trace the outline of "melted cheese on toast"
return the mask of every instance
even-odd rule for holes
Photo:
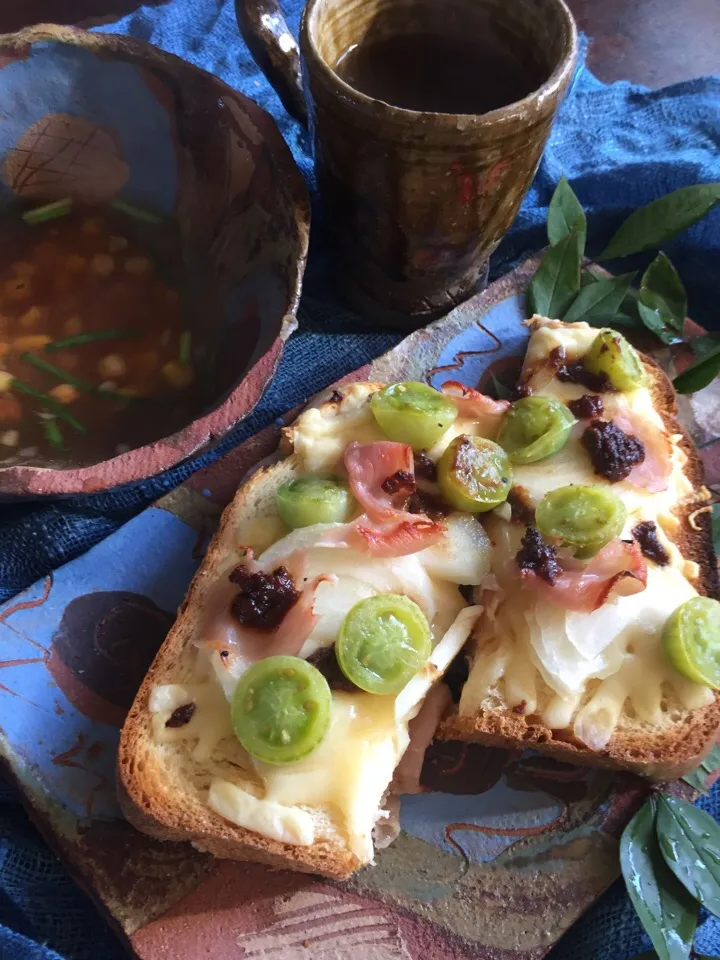
[[[343,618],[356,601],[380,592],[400,592],[412,597],[429,617],[436,645],[429,664],[395,698],[334,692],[330,731],[319,747],[305,760],[280,767],[262,764],[245,755],[236,782],[217,776],[210,785],[207,804],[220,815],[239,825],[286,843],[308,845],[318,840],[313,811],[334,811],[341,819],[349,846],[364,863],[373,860],[372,833],[386,789],[409,742],[408,725],[433,682],[444,672],[475,626],[470,673],[459,704],[460,714],[473,715],[484,705],[538,715],[551,729],[570,729],[593,750],[606,746],[627,703],[641,720],[660,724],[668,691],[688,710],[711,703],[713,692],[681,677],[666,663],[659,644],[662,624],[678,605],[697,593],[691,582],[699,572],[668,539],[679,523],[673,511],[693,490],[682,469],[687,461],[677,436],[668,438],[672,467],[667,489],[654,494],[623,481],[612,486],[629,510],[624,537],[641,520],[653,520],[672,562],[667,567],[649,565],[647,588],[637,595],[613,599],[591,614],[576,614],[542,602],[528,589],[505,598],[492,575],[483,586],[482,606],[466,607],[457,587],[467,568],[468,542],[444,555],[435,548],[392,560],[372,560],[349,551],[317,547],[308,551],[308,577],[333,571],[338,585],[320,584],[314,608],[320,619],[300,653],[304,656],[333,643]],[[225,738],[233,739],[228,706],[235,684],[216,653],[208,656],[200,684],[157,686],[149,703],[157,742],[194,741],[192,757],[207,760]],[[307,472],[334,471],[350,441],[368,443],[386,439],[373,418],[368,400],[376,386],[356,384],[343,388],[345,397],[339,409],[331,404],[306,410],[286,434]],[[515,468],[515,484],[524,486],[535,503],[549,490],[570,483],[605,484],[594,472],[577,428],[564,449],[546,460]],[[565,325],[550,321],[535,324],[525,362],[527,371],[538,367],[557,346],[565,351],[568,363],[581,358],[598,332],[584,323]],[[493,539],[493,567],[498,570],[516,555],[523,528],[511,524],[507,504],[480,518]],[[666,431],[647,388],[608,397],[608,414],[623,409]],[[284,549],[280,524],[271,516],[249,521],[269,560]],[[481,433],[475,421],[458,418],[428,453],[437,461],[454,436]],[[588,392],[585,387],[553,380],[533,392],[567,402]],[[174,730],[164,726],[173,709],[192,700],[198,706],[189,724]],[[248,542],[248,531],[242,530],[239,542]]]
[[[518,590],[510,598],[484,591],[486,610],[474,632],[471,668],[459,705],[460,715],[473,716],[481,709],[514,710],[537,717],[551,729],[569,729],[593,750],[606,747],[628,703],[638,719],[660,725],[668,695],[689,711],[712,703],[713,691],[687,680],[671,667],[663,653],[660,640],[663,623],[680,604],[698,594],[691,582],[699,575],[696,563],[686,560],[669,537],[680,523],[673,511],[694,491],[683,469],[687,461],[678,435],[669,435],[646,386],[632,391],[607,395],[606,417],[624,409],[666,434],[672,466],[666,490],[652,493],[624,480],[610,486],[627,507],[628,517],[622,536],[630,540],[632,530],[641,520],[655,521],[659,538],[670,558],[670,565],[661,568],[648,561],[647,588],[634,596],[615,597],[592,613],[574,613],[548,603],[529,590]],[[535,504],[550,490],[569,484],[609,484],[594,473],[591,462],[580,441],[581,430],[575,429],[564,449],[543,461],[514,468],[514,482],[525,487]],[[550,321],[535,323],[523,370],[538,369],[556,347],[564,350],[568,363],[582,359],[598,331],[584,323],[566,324]],[[507,510],[498,510],[485,522],[493,543],[493,569],[499,571],[516,556],[524,528],[510,524]],[[566,403],[589,392],[585,386],[551,379],[532,395],[552,397]]]

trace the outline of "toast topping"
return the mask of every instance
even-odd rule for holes
[[[612,417],[614,424],[627,434],[631,434],[639,440],[643,447],[645,455],[642,461],[632,469],[627,479],[629,483],[638,488],[654,493],[662,492],[668,489],[669,481],[673,471],[673,449],[671,441],[666,432],[635,411],[617,408]]]
[[[349,443],[344,454],[344,463],[348,473],[350,488],[355,498],[366,512],[355,525],[349,525],[344,535],[339,530],[334,536],[341,536],[350,545],[376,556],[399,556],[416,552],[440,539],[445,534],[445,527],[438,523],[418,516],[407,509],[407,497],[415,491],[414,465],[412,449],[408,444],[386,441],[380,441],[369,444]]]
[[[506,452],[496,443],[488,439],[464,434],[452,439],[439,461],[438,472],[440,490],[446,500],[459,510],[473,514],[488,512],[506,501],[512,484],[513,470]]]
[[[508,496],[508,503],[511,509],[511,522],[525,526],[533,525],[535,521],[535,506],[526,487],[520,485],[516,485],[512,487]]]
[[[389,440],[408,445],[415,449],[424,449],[435,443],[446,431],[459,415],[454,402],[426,384],[417,382],[402,382],[389,385],[372,394],[370,405],[373,416],[383,433]]]
[[[271,573],[266,573],[261,570],[251,571],[245,563],[236,566],[229,576],[230,582],[238,586],[239,590],[232,602],[231,608],[234,617],[240,624],[264,630],[271,630],[278,627],[294,604],[298,601],[299,595],[292,577],[285,566],[280,566]]]
[[[337,476],[325,474],[303,474],[281,485],[276,493],[276,505],[279,516],[291,530],[321,523],[345,522],[349,520],[355,506],[354,501],[345,483]]]
[[[243,562],[235,566],[230,575],[219,579],[211,588],[193,644],[199,648],[207,650],[217,658],[218,674],[225,689],[234,686],[241,675],[252,663],[272,655],[297,655],[318,621],[313,609],[317,588],[324,583],[332,584],[335,579],[330,573],[311,578],[306,577],[306,560],[301,551],[295,550],[282,557],[280,563],[264,564],[255,560],[250,550],[245,550]],[[299,591],[295,585],[303,585]]]
[[[381,485],[382,490],[386,493],[392,495],[399,494],[408,497],[415,492],[415,481],[412,473],[405,470],[399,470],[387,478]]]
[[[433,521],[439,521],[444,519],[452,512],[452,508],[440,497],[434,494],[418,489],[408,499],[406,505],[407,511],[413,514],[423,514]]]
[[[525,584],[532,587],[541,599],[569,611],[588,613],[598,609],[614,597],[632,595],[645,589],[647,577],[647,568],[637,544],[615,539],[605,546],[587,563],[563,559],[560,571],[553,571],[554,577],[550,582],[542,576],[543,566],[538,570],[530,568],[521,569],[521,575]]]
[[[231,705],[231,718],[234,731],[239,741],[251,757],[272,764],[292,764],[313,752],[325,737],[330,725],[332,706],[332,695],[327,682],[317,669],[304,659],[294,656],[270,656],[255,663],[244,672],[233,694]]]
[[[581,420],[601,417],[604,411],[604,403],[602,397],[591,394],[584,394],[578,398],[569,402],[568,406],[572,414],[577,418]]]
[[[216,778],[211,783],[208,794],[208,806],[227,820],[271,839],[299,846],[311,846],[315,841],[315,828],[312,816],[308,811],[302,810],[295,806],[288,806],[264,799],[259,799],[244,789],[226,780]]]
[[[621,499],[611,490],[605,486],[579,484],[575,483],[557,487],[545,495],[536,507],[536,525],[542,534],[556,543],[571,549],[576,560],[586,560],[594,556],[607,544],[622,533],[627,517],[627,511]]]
[[[190,722],[195,711],[196,707],[195,702],[189,702],[176,708],[172,713],[165,723],[165,728],[178,728],[183,726]]]
[[[528,526],[522,540],[521,550],[516,554],[516,563],[521,572],[531,572],[536,574],[548,583],[553,585],[562,571],[557,560],[557,554],[554,547],[545,543],[539,531],[533,526]]]
[[[645,452],[643,444],[634,436],[625,433],[615,422],[594,418],[583,433],[582,442],[590,457],[596,474],[614,483],[627,478],[634,467],[645,460]]]
[[[597,332],[584,323],[568,324],[534,318],[524,371],[533,380],[532,396],[545,395],[568,405],[585,424],[597,462],[591,462],[580,431],[574,428],[566,445],[546,460],[515,465],[515,482],[525,487],[536,508],[535,522],[547,542],[557,546],[558,573],[552,585],[532,567],[541,563],[517,525],[511,523],[512,514],[495,511],[485,523],[493,541],[492,577],[480,588],[485,610],[476,629],[468,680],[461,693],[460,716],[512,716],[517,705],[551,729],[568,730],[592,750],[603,750],[624,718],[660,727],[672,721],[677,711],[694,711],[712,702],[713,694],[706,686],[688,681],[675,670],[664,655],[660,638],[666,620],[686,601],[698,595],[690,579],[697,572],[667,536],[679,525],[674,512],[693,491],[684,469],[687,459],[679,435],[669,435],[653,385],[634,351],[613,331],[599,341]],[[613,495],[623,508],[605,535],[612,537],[598,552],[592,531],[602,512],[581,508],[571,529],[547,524],[539,504],[561,493],[563,484],[568,491],[592,490]],[[522,590],[510,574],[520,551]],[[587,388],[602,389],[602,410],[598,412],[596,398],[587,396]],[[563,364],[555,376],[546,374],[557,365],[548,359],[554,354]],[[637,528],[640,543],[628,540]],[[578,530],[588,541],[577,541]]]
[[[437,480],[437,468],[435,463],[428,455],[425,451],[415,451],[413,455],[414,469],[416,477],[434,484]]]
[[[576,363],[563,364],[558,367],[557,374],[557,379],[565,383],[569,383],[578,384],[596,393],[602,393],[611,391],[612,387],[609,379],[606,374],[591,373],[581,361]]]
[[[626,391],[637,389],[644,384],[645,376],[643,365],[636,351],[623,335],[612,329],[603,329],[597,334],[584,357],[584,366],[591,375],[607,377],[613,390]]]
[[[340,668],[335,653],[334,643],[331,647],[320,647],[307,657],[307,662],[313,665],[324,677],[332,691],[355,692],[357,688],[345,675]]]
[[[415,490],[414,470],[412,449],[409,445],[387,441],[380,441],[370,444],[350,443],[344,453],[344,463],[348,473],[350,488],[357,501],[362,505],[369,520],[375,523],[390,523],[408,519],[403,507],[405,498]]]
[[[563,448],[569,440],[575,421],[567,406],[556,399],[539,396],[528,396],[514,402],[502,421],[498,433],[497,440],[509,456],[513,464],[528,464],[549,458]]]
[[[490,427],[499,427],[500,421],[510,409],[510,403],[506,400],[496,400],[474,389],[456,381],[447,381],[442,386],[442,393],[454,400],[459,416],[480,422],[486,430]]]
[[[643,521],[632,528],[632,534],[634,538],[638,543],[642,552],[645,557],[660,566],[667,566],[670,562],[670,557],[658,538],[657,529],[657,524],[653,521]]]

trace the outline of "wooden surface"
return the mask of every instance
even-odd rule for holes
[[[626,79],[652,86],[658,86],[706,73],[720,73],[720,0],[567,0],[581,27],[591,38],[589,65],[599,78],[606,81]],[[0,32],[11,31],[34,22],[46,21],[72,23],[91,21],[95,23],[110,20],[137,7],[137,0],[0,0]]]

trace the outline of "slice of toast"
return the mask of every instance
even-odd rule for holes
[[[224,858],[256,861],[338,879],[345,878],[372,859],[366,842],[360,856],[348,820],[332,800],[312,806],[299,803],[292,808],[312,817],[314,841],[288,842],[239,826],[214,811],[208,803],[214,783],[225,781],[263,799],[262,782],[229,726],[230,707],[216,679],[211,699],[225,709],[225,719],[211,749],[198,756],[204,734],[197,725],[198,715],[214,708],[203,685],[208,672],[207,650],[200,651],[194,641],[203,634],[208,612],[216,609],[217,589],[249,546],[257,556],[287,533],[276,512],[276,490],[308,467],[307,457],[291,451],[303,443],[292,427],[285,429],[282,448],[285,458],[261,467],[240,489],[222,516],[221,523],[171,629],[136,696],[121,733],[118,757],[118,795],[125,817],[138,829],[162,840],[190,841],[197,849]],[[396,808],[379,794],[391,787],[393,761],[397,765],[407,742],[404,730],[432,688],[432,714],[444,708],[450,696],[435,685],[468,637],[472,622],[456,584],[445,584],[455,589],[452,604],[438,596],[456,619],[455,629],[438,626],[440,634],[430,659],[394,700],[400,723],[404,731],[394,739],[394,753],[371,753],[362,767],[352,750],[342,758],[364,777],[361,795],[352,793],[352,803],[361,806],[363,816],[386,817]],[[346,434],[362,435],[356,421],[368,415],[367,397],[382,385],[361,382],[328,400],[321,396],[312,406],[329,425],[341,414]],[[158,739],[157,719],[164,723],[176,704],[162,712],[152,704],[166,684],[181,688],[193,706],[189,722],[182,725],[182,739],[165,742],[166,730]],[[389,700],[357,691],[353,694],[333,693],[333,697],[361,696],[373,702],[363,701],[359,736],[372,745],[375,734],[365,723],[378,702]],[[381,822],[379,842],[393,833],[393,820]],[[323,442],[341,457],[344,444],[328,436]]]
[[[454,739],[507,749],[531,748],[562,761],[583,765],[627,770],[655,780],[679,778],[697,766],[715,744],[720,724],[720,691],[715,694],[714,702],[691,712],[667,698],[663,725],[651,725],[624,712],[606,749],[593,750],[574,737],[569,730],[553,730],[532,714],[525,716],[513,710],[496,693],[482,702],[479,710],[472,716],[451,715],[442,723],[436,735],[440,739]],[[697,564],[698,574],[693,584],[698,593],[720,599],[718,564],[713,547],[710,515],[707,510],[699,515],[694,512],[708,505],[702,462],[690,438],[678,421],[675,391],[665,374],[652,358],[643,356],[654,406],[661,416],[669,434],[682,434],[681,447],[688,456],[684,471],[696,493],[677,506],[674,512],[680,521],[673,539],[684,558]],[[472,638],[466,649],[472,658]]]
[[[256,530],[261,537],[266,519],[274,513],[276,487],[294,476],[298,464],[293,456],[258,471],[239,491],[222,516],[221,524],[179,610],[177,620],[156,657],[134,701],[123,728],[118,751],[118,795],[124,815],[138,829],[161,840],[189,841],[199,850],[224,858],[255,861],[335,878],[345,878],[362,865],[349,848],[339,822],[319,810],[312,813],[319,839],[310,846],[281,842],[235,825],[217,814],[207,804],[207,792],[214,777],[225,777],[238,761],[241,748],[233,736],[223,741],[210,760],[194,761],[186,741],[161,745],[154,740],[149,703],[153,688],[160,684],[193,683],[198,667],[198,649],[191,643],[203,615],[208,595],[220,572],[233,565],[234,550],[240,545],[239,530],[250,531],[257,520]],[[237,766],[233,778],[238,783]]]

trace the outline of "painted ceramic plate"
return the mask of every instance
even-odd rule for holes
[[[632,777],[578,768],[533,756],[458,744],[435,744],[422,773],[423,793],[402,798],[400,838],[346,884],[335,884],[254,864],[217,861],[182,844],[158,843],[134,831],[120,817],[114,793],[114,761],[119,727],[147,666],[163,638],[225,504],[248,469],[276,448],[278,426],[249,440],[223,460],[202,471],[95,548],[0,608],[0,711],[2,715],[2,751],[38,824],[144,960],[157,960],[171,954],[178,960],[195,960],[200,954],[249,960],[347,960],[361,956],[370,960],[529,960],[542,957],[568,927],[618,875],[618,834],[646,795],[646,786]],[[391,352],[347,379],[426,379],[432,384],[451,377],[475,386],[515,368],[525,348],[523,291],[536,263],[530,262],[427,329],[416,332]],[[712,489],[720,494],[720,399],[716,385],[682,404],[684,419],[702,448]],[[685,360],[661,353],[664,366]]]

